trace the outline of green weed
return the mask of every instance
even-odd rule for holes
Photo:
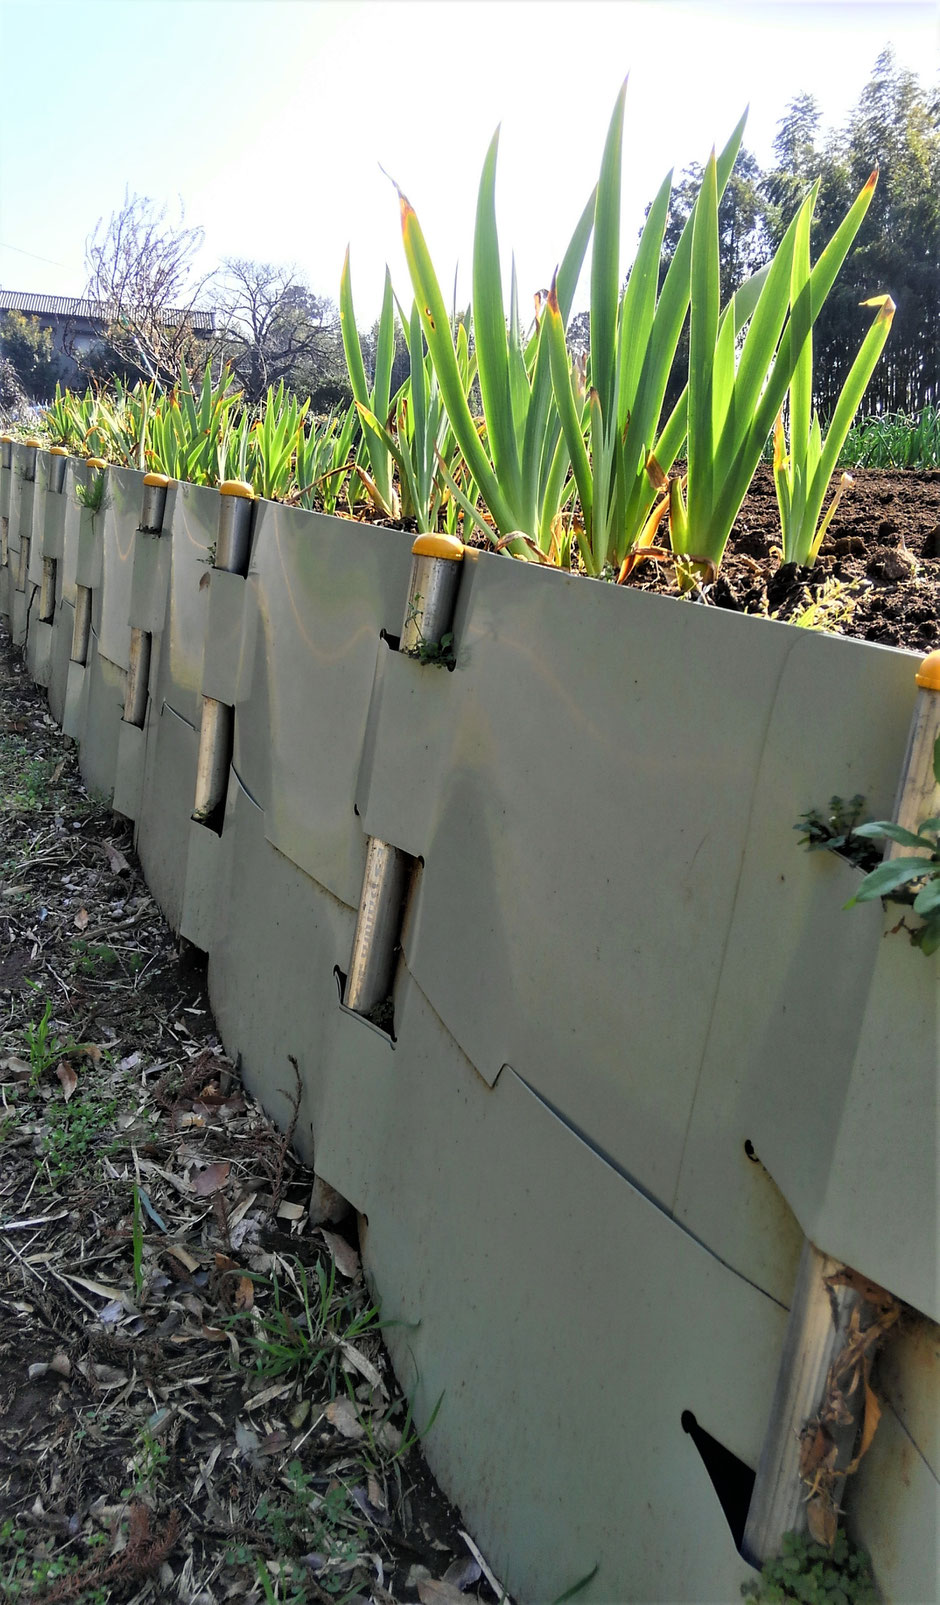
[[[47,1106],[44,1117],[45,1127],[42,1138],[42,1155],[38,1162],[47,1164],[51,1181],[54,1185],[86,1162],[88,1155],[96,1148],[106,1153],[115,1151],[119,1145],[116,1141],[104,1142],[105,1134],[112,1131],[118,1107],[117,1099],[100,1100],[87,1095],[68,1104],[53,1101]]]
[[[256,1306],[248,1320],[247,1345],[252,1349],[256,1374],[271,1379],[299,1373],[309,1380],[315,1372],[326,1383],[331,1399],[336,1395],[343,1346],[382,1329],[377,1306],[357,1311],[355,1290],[344,1292],[337,1287],[336,1266],[331,1262],[328,1270],[318,1261],[311,1278],[302,1264],[297,1266],[292,1290],[277,1280],[258,1279],[272,1288],[273,1307],[262,1314]],[[235,1322],[245,1322],[246,1316],[240,1314],[230,1318]],[[296,1309],[298,1299],[302,1313]]]
[[[759,1579],[742,1584],[741,1594],[755,1605],[841,1605],[877,1605],[878,1595],[867,1554],[849,1541],[840,1529],[831,1550],[803,1535],[791,1532],[783,1536],[781,1554],[764,1565]]]

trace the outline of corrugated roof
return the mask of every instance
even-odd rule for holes
[[[105,303],[86,299],[4,290],[0,290],[0,311],[17,311],[34,315],[48,315],[69,318],[82,318],[104,324],[117,319],[117,309]],[[187,320],[194,330],[210,333],[214,331],[215,323],[214,313],[205,311],[183,311],[176,309],[165,309],[161,315],[161,321],[168,326],[175,326]]]

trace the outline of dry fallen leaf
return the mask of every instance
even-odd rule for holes
[[[124,854],[109,841],[105,841],[102,845],[103,849],[107,856],[111,870],[115,874],[120,874],[130,870],[130,865]]]
[[[63,1088],[65,1104],[70,1101],[78,1085],[78,1077],[72,1066],[68,1060],[61,1060],[56,1069],[56,1076]]]
[[[191,1177],[191,1184],[192,1190],[197,1196],[206,1197],[218,1191],[224,1184],[229,1174],[231,1164],[227,1161],[217,1161],[211,1163],[202,1170]]]
[[[324,1413],[328,1421],[344,1437],[352,1441],[360,1441],[366,1437],[365,1430],[352,1402],[347,1399],[336,1399],[327,1404]]]
[[[353,1280],[360,1273],[360,1257],[344,1237],[321,1228],[320,1234],[330,1253],[337,1268],[342,1275]]]
[[[82,906],[74,917],[74,927],[80,931],[86,930],[89,921],[89,916],[86,909]]]
[[[444,1580],[437,1580],[430,1578],[426,1580],[419,1580],[417,1586],[418,1595],[422,1605],[466,1605],[466,1600],[459,1588]]]

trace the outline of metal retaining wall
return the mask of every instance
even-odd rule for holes
[[[747,1571],[683,1412],[751,1469],[760,1455],[803,1234],[917,1310],[883,1368],[889,1408],[852,1492],[851,1516],[890,1599],[932,1600],[936,1584],[938,1501],[937,965],[889,937],[880,904],[842,912],[858,873],[833,855],[798,852],[792,824],[807,807],[861,791],[876,818],[890,813],[914,699],[912,655],[593,583],[473,551],[462,562],[453,674],[395,651],[411,567],[409,535],[258,502],[247,578],[212,566],[221,510],[218,491],[170,485],[161,533],[141,530],[142,476],[109,468],[104,510],[92,516],[75,502],[83,465],[68,462],[61,492],[48,489],[54,460],[18,445],[0,476],[0,606],[63,727],[80,742],[84,776],[133,821],[144,873],[173,928],[208,952],[210,994],[224,1041],[267,1109],[285,1119],[293,1053],[304,1074],[299,1146],[361,1213],[365,1263],[383,1300],[394,1361],[422,1419],[445,1396],[425,1452],[510,1589],[525,1600],[550,1600],[598,1565],[585,1601],[731,1601]],[[370,835],[416,858],[394,987],[394,1038],[341,1004]],[[193,818],[204,697],[235,711],[224,809],[211,827]],[[149,671],[140,723],[122,717],[135,652]],[[76,617],[92,596],[85,662],[76,661]]]

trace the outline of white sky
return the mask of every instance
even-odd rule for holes
[[[618,85],[629,71],[625,148],[624,267],[647,203],[669,167],[705,158],[712,143],[724,141],[747,102],[752,107],[745,142],[764,162],[788,100],[806,90],[819,99],[826,125],[839,122],[856,99],[886,43],[925,80],[937,71],[938,7],[929,0],[791,0],[715,3],[711,0],[196,0],[0,0],[0,286],[65,294],[82,292],[84,240],[98,218],[119,206],[125,187],[173,203],[182,196],[188,221],[206,227],[205,267],[228,255],[297,264],[315,291],[336,297],[345,246],[349,241],[358,321],[367,325],[377,313],[386,259],[402,300],[411,300],[400,245],[397,200],[378,163],[394,175],[417,209],[442,281],[449,285],[459,258],[466,298],[477,185],[486,145],[501,122],[498,205],[505,264],[514,247],[524,295],[547,282],[596,177],[604,136]]]

